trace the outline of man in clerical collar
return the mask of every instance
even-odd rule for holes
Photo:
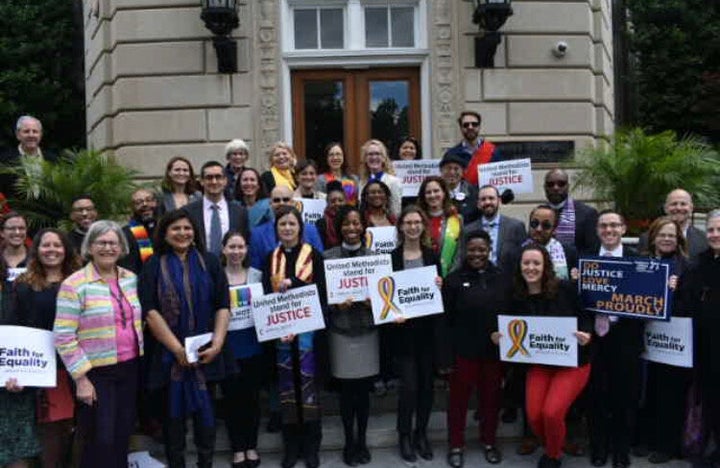
[[[120,261],[120,265],[132,271],[138,275],[141,271],[143,263],[153,255],[153,251],[152,238],[156,223],[156,216],[158,203],[155,193],[149,189],[141,188],[135,191],[131,196],[132,210],[132,217],[127,225],[123,227],[123,231],[128,241],[129,253]]]
[[[80,254],[81,246],[85,236],[91,224],[97,220],[98,214],[94,203],[90,195],[84,194],[74,198],[71,205],[70,219],[73,223],[72,229],[68,234],[70,239],[78,254]]]
[[[565,244],[574,246],[578,253],[589,255],[595,254],[599,244],[596,229],[598,215],[596,210],[592,207],[569,196],[569,176],[564,170],[557,168],[547,172],[544,181],[544,188],[548,203],[559,213],[559,217],[554,235],[557,239]]]

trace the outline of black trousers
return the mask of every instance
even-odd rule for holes
[[[426,432],[433,403],[433,351],[431,345],[425,348],[417,347],[412,354],[403,354],[395,357],[396,370],[399,378],[398,399],[397,429],[400,434],[410,434],[413,429],[413,414],[415,418],[415,428],[417,432]]]
[[[648,367],[647,395],[649,407],[649,416],[648,420],[653,425],[649,428],[653,436],[650,441],[650,448],[654,451],[666,453],[672,456],[681,456],[681,445],[688,392],[692,379],[692,369],[684,368],[649,362]]]
[[[307,459],[307,457],[318,454],[320,447],[322,438],[321,423],[319,419],[314,421],[308,421],[298,424],[283,424],[282,429],[282,434],[285,454],[291,458],[298,458],[302,457]]]
[[[634,432],[638,401],[640,376],[637,370],[639,366],[639,353],[630,350],[625,352],[600,338],[597,344],[597,353],[593,361],[589,386],[590,426],[590,439],[592,451],[596,453],[609,453],[621,457],[628,457]]]
[[[88,372],[87,376],[95,388],[97,400],[92,407],[79,402],[77,412],[78,432],[82,445],[81,468],[95,468],[100,466],[111,468],[126,468],[130,437],[134,426],[138,378],[139,373],[138,358],[113,365],[94,368]]]
[[[163,431],[165,446],[165,453],[169,468],[185,468],[186,429],[186,419],[169,417],[169,397],[166,402],[167,409],[164,415],[163,426]],[[205,426],[198,411],[192,416],[193,428],[193,439],[197,453],[197,466],[201,468],[207,468],[212,466],[213,457],[215,442],[215,426]]]
[[[340,409],[344,432],[346,445],[350,445],[357,442],[365,446],[370,404],[369,395],[372,387],[373,377],[368,378],[352,379],[338,379],[340,387]],[[354,430],[357,421],[357,434]]]
[[[705,418],[709,436],[714,437],[715,448],[720,454],[720,372],[715,373],[707,372],[706,373],[700,372],[700,382],[702,394],[702,400],[705,411]]]
[[[263,355],[258,355],[236,361],[241,372],[229,376],[226,380],[220,382],[226,410],[225,421],[233,452],[243,452],[257,447],[260,416],[259,393],[262,379]]]

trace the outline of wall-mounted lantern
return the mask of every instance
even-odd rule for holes
[[[501,34],[499,30],[513,13],[511,6],[511,0],[467,0],[472,2],[474,6],[473,19],[473,23],[478,25],[482,33],[482,35],[475,38],[475,66],[478,68],[494,68],[494,58],[497,47],[501,41]]]
[[[217,57],[218,73],[227,73],[229,74],[237,72],[237,42],[229,36],[232,30],[238,27],[239,23],[236,0],[202,0],[202,6],[201,18],[204,22],[206,27],[213,33],[213,44]]]

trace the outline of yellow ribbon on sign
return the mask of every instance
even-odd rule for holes
[[[523,347],[523,341],[527,333],[527,321],[516,319],[508,322],[508,333],[512,342],[512,346],[508,352],[506,357],[511,358],[519,352],[524,356],[530,356],[529,352]]]
[[[380,316],[381,321],[385,319],[391,310],[393,310],[399,314],[400,310],[392,301],[395,288],[395,282],[393,278],[389,277],[382,277],[378,283],[378,291],[384,303]]]

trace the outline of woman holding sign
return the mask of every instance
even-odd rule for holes
[[[553,265],[548,253],[540,244],[531,243],[522,249],[519,267],[515,272],[514,291],[508,307],[508,315],[526,315],[546,317],[578,317],[578,330],[574,333],[581,346],[578,357],[578,367],[564,367],[533,364],[528,371],[526,381],[526,410],[530,426],[535,434],[544,442],[545,452],[538,464],[539,468],[558,468],[566,434],[565,417],[569,408],[584,388],[588,381],[591,367],[589,360],[589,344],[593,327],[592,317],[581,308],[576,285],[560,280],[555,276]],[[490,337],[496,345],[501,339],[505,340],[514,339],[497,330]]]
[[[58,230],[50,228],[42,230],[36,235],[29,253],[28,271],[15,281],[15,308],[19,325],[52,331],[55,318],[57,297],[61,282],[81,266],[81,261],[74,253],[74,248],[65,234]],[[41,459],[43,467],[52,467],[63,466],[68,463],[74,425],[75,407],[70,377],[60,359],[57,365],[57,387],[39,390],[37,410],[38,430],[42,447]]]
[[[302,454],[307,467],[316,468],[320,464],[318,453],[321,440],[320,410],[316,380],[316,361],[314,349],[315,332],[285,336],[277,345],[276,358],[283,424],[282,432],[284,445],[284,456],[281,464],[283,468],[292,468]],[[279,245],[269,254],[263,273],[263,284],[266,293],[283,293],[290,289],[316,284],[322,302],[325,296],[322,255],[309,244],[302,242],[303,221],[300,213],[295,207],[283,206],[277,210],[275,218],[275,229]],[[318,314],[322,311],[311,311]]]
[[[221,384],[226,410],[225,421],[233,452],[232,468],[255,468],[261,463],[256,449],[260,416],[259,393],[261,383],[263,359],[261,346],[258,342],[254,327],[250,324],[248,328],[232,329],[228,332],[227,339],[237,364],[238,372],[227,377]],[[242,286],[261,282],[261,277],[257,270],[249,270],[248,244],[241,233],[229,231],[222,240],[223,249],[221,257],[231,290],[231,308],[233,304],[232,295],[235,294],[252,299],[248,293],[249,289],[239,290]]]
[[[166,458],[171,468],[185,466],[184,454],[186,434],[186,418],[192,417],[199,468],[212,466],[215,438],[215,421],[212,398],[208,388],[208,382],[221,381],[234,371],[234,360],[225,340],[229,318],[229,303],[227,278],[216,256],[203,252],[200,234],[187,213],[182,210],[174,210],[160,219],[156,230],[154,242],[155,255],[145,263],[141,278],[141,300],[148,327],[160,344],[148,358],[148,386],[150,390],[161,390],[166,395],[163,422],[163,428]],[[207,335],[207,342],[194,353],[185,347],[200,335]]]
[[[399,435],[399,446],[401,457],[408,462],[416,462],[417,455],[426,460],[432,460],[433,452],[427,436],[427,427],[433,403],[433,370],[436,316],[431,315],[406,321],[402,318],[393,328],[393,354],[399,378],[397,428]],[[397,227],[398,247],[391,253],[393,267],[393,271],[397,271],[433,265],[439,267],[439,261],[430,244],[427,228],[427,219],[423,211],[414,204],[405,208],[399,218]],[[415,416],[415,428],[413,432],[413,416]],[[438,286],[443,282],[438,275]]]
[[[362,297],[350,298],[340,304],[328,306],[326,317],[328,332],[331,372],[340,381],[340,407],[345,439],[345,446],[343,450],[343,460],[346,465],[353,466],[370,463],[371,458],[366,442],[366,435],[370,406],[369,393],[373,385],[372,377],[379,373],[379,341],[369,301]],[[365,230],[359,208],[350,206],[343,206],[339,211],[336,221],[336,231],[340,233],[343,245],[324,251],[324,259],[341,259],[367,256],[372,254],[363,244]],[[353,428],[357,420],[357,437]]]

